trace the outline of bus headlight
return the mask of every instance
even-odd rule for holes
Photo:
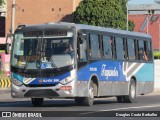
[[[11,79],[11,80],[13,84],[18,85],[16,86],[21,86],[23,83],[18,80],[14,78]]]
[[[64,85],[72,81],[74,79],[70,76],[60,81],[60,83]]]

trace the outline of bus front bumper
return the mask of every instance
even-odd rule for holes
[[[55,86],[47,87],[26,87],[25,85],[19,86],[17,86],[14,84],[11,85],[11,96],[14,98],[60,98],[73,97],[77,96],[77,91],[76,87],[73,87],[75,83],[73,80],[72,82],[68,83],[68,84],[63,86],[59,84]]]

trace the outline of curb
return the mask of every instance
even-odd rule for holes
[[[160,95],[160,90],[159,89],[155,89],[152,93],[149,93],[149,95]]]
[[[10,88],[11,86],[11,82],[9,78],[5,78],[7,79],[0,79],[0,88]]]

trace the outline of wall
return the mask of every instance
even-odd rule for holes
[[[50,22],[55,22],[62,21],[69,22],[73,22],[73,18],[72,14],[75,9],[79,4],[79,2],[82,0],[16,0],[16,5],[15,24],[15,28],[20,24],[38,24]],[[9,30],[11,26],[11,5],[12,0],[7,0],[7,7],[8,13],[7,11],[6,26],[6,34],[9,33]]]
[[[155,86],[155,91],[160,91],[160,60],[156,60],[154,61],[155,67],[155,85],[154,88]]]
[[[154,22],[151,21],[151,19],[148,23],[148,34],[150,34],[152,38],[153,42],[153,46],[154,48],[152,49],[156,50],[160,49],[159,48],[160,34],[159,36],[160,32],[160,14],[155,15],[159,18]],[[145,33],[147,33],[147,25],[146,23],[143,31],[140,31],[140,29],[146,17],[146,15],[129,15],[129,20],[130,20],[134,21],[135,25],[135,27],[134,31],[139,32],[139,31]]]

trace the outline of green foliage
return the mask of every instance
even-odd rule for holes
[[[77,8],[75,12],[74,13],[74,21],[75,23],[84,24],[92,25],[96,26],[109,27],[120,29],[121,29],[125,30],[126,28],[126,8],[126,0],[83,0]],[[133,30],[133,28],[131,28],[135,25],[132,25],[132,22],[128,22],[133,26],[129,26],[130,29],[128,30]]]
[[[0,70],[0,75],[5,74],[5,72]]]
[[[0,53],[5,52],[4,50],[0,50]]]
[[[129,31],[133,31],[135,27],[135,25],[133,21],[129,20],[128,27],[129,25],[128,29]]]
[[[154,59],[160,59],[160,51],[154,51]]]
[[[4,0],[0,0],[0,5],[4,4],[5,1]]]

